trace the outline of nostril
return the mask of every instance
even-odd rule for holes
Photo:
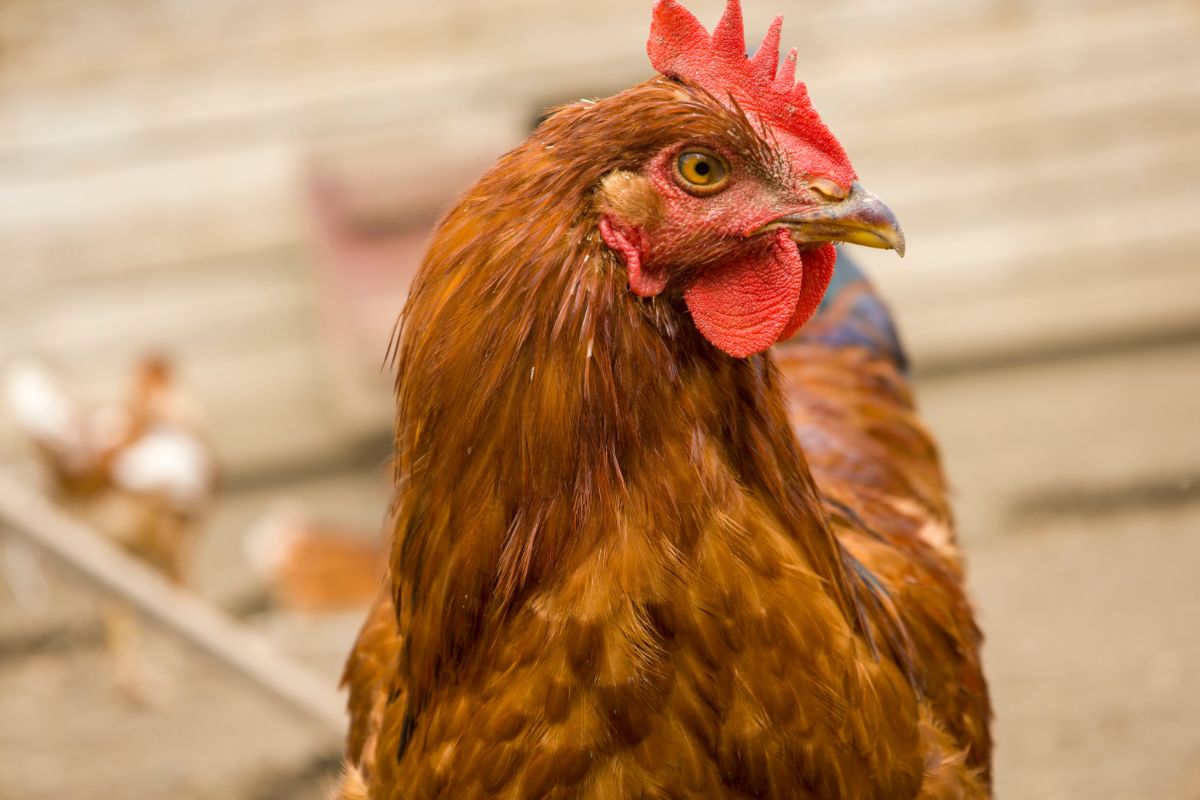
[[[846,199],[850,192],[849,188],[843,187],[831,180],[822,178],[813,179],[809,184],[809,189],[822,200],[828,202],[836,202]]]

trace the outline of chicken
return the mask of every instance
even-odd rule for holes
[[[360,531],[312,521],[299,509],[282,505],[268,511],[247,533],[246,548],[250,563],[269,590],[275,603],[281,607],[304,614],[319,614],[361,609],[369,605],[376,595],[376,585],[382,572],[383,554],[376,539]]]
[[[50,488],[57,501],[129,551],[143,558],[176,582],[184,583],[190,535],[211,504],[215,486],[215,461],[202,432],[203,422],[194,402],[174,384],[169,363],[162,357],[151,355],[138,364],[127,399],[122,404],[89,409],[74,399],[45,368],[32,361],[16,362],[8,372],[9,400],[19,424],[33,442],[50,478]]]
[[[732,0],[712,35],[674,0],[657,0],[647,51],[659,76],[611,98],[561,107],[469,190],[438,226],[407,302],[398,336],[395,483],[388,578],[346,665],[350,723],[340,800],[415,798],[980,798],[990,796],[989,700],[936,447],[915,413],[901,352],[882,302],[845,264],[829,295],[838,241],[903,251],[904,237],[891,211],[860,185],[847,157],[794,80],[795,50],[778,66],[780,19],[752,58],[745,55],[740,7]]]
[[[29,359],[11,365],[7,377],[8,397],[17,422],[33,443],[48,476],[49,492],[59,504],[129,552],[141,558],[177,584],[185,584],[195,532],[210,507],[215,490],[216,462],[204,437],[201,415],[189,397],[175,384],[169,362],[158,355],[141,360],[124,403],[90,408],[77,401],[43,366]],[[146,700],[146,681],[140,661],[137,622],[132,610],[114,601],[103,603],[101,611],[120,686],[129,698],[141,703]]]

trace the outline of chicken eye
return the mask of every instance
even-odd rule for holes
[[[714,153],[705,150],[689,149],[680,154],[676,163],[678,179],[683,189],[700,194],[707,194],[722,188],[728,179],[728,168],[724,160]]]

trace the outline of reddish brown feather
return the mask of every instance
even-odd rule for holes
[[[441,222],[406,307],[398,345],[395,525],[388,595],[372,613],[347,668],[352,720],[349,758],[374,797],[893,797],[986,796],[988,708],[978,661],[978,635],[964,599],[954,540],[935,548],[923,536],[950,521],[934,449],[913,415],[902,379],[866,354],[802,345],[784,360],[785,381],[770,354],[734,361],[699,337],[671,291],[647,301],[628,294],[623,270],[596,235],[596,191],[604,175],[634,166],[679,137],[716,138],[747,151],[763,144],[738,115],[674,81],[656,79],[608,100],[562,109],[480,181]],[[811,472],[789,418],[789,402],[801,428],[831,432],[832,450],[815,449]],[[834,451],[859,455],[848,465]]]

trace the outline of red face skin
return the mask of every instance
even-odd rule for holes
[[[641,170],[661,199],[662,213],[654,222],[636,225],[607,213],[600,226],[606,243],[624,257],[632,292],[643,297],[654,297],[674,282],[682,293],[697,328],[709,342],[731,356],[741,358],[766,350],[773,343],[790,337],[814,313],[833,274],[836,252],[831,244],[797,246],[788,227],[759,231],[782,216],[812,211],[848,194],[850,187],[828,177],[839,172],[824,154],[792,139],[780,155],[782,168],[767,171],[725,148],[706,142],[681,142],[661,150]],[[729,166],[724,186],[710,193],[688,189],[676,170],[679,154],[698,146],[721,155]]]

